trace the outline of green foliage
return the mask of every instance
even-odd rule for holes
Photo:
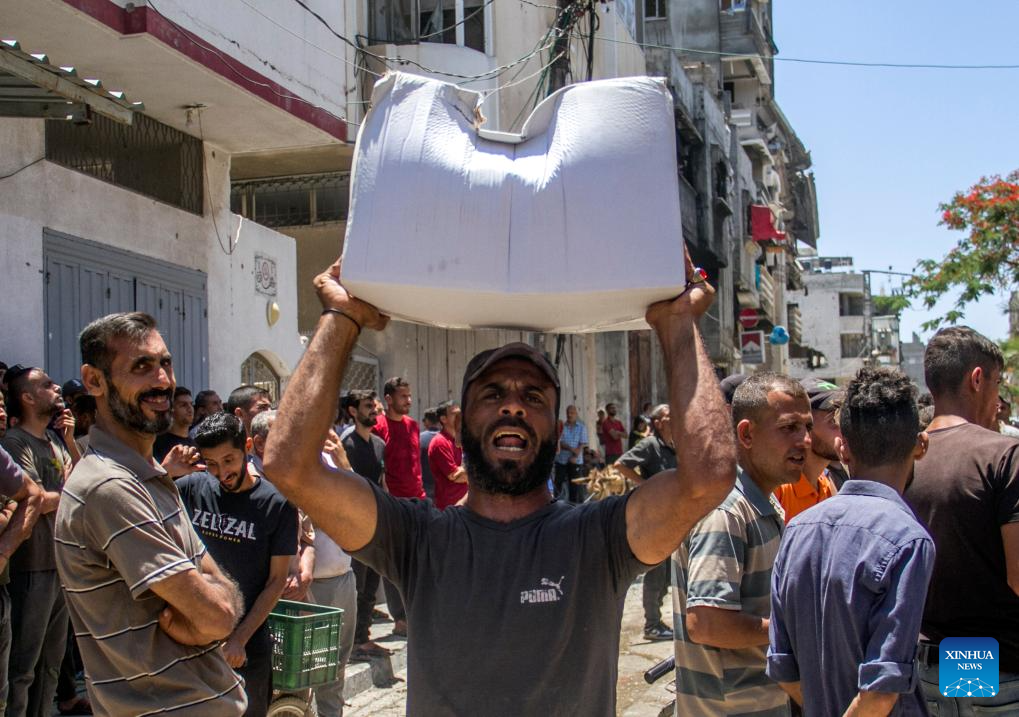
[[[885,316],[892,315],[899,317],[902,311],[910,306],[910,301],[905,295],[896,293],[891,295],[874,295],[872,298],[874,316]]]
[[[940,224],[967,234],[940,260],[925,259],[918,262],[915,275],[905,283],[909,296],[921,299],[925,308],[932,309],[938,300],[949,292],[960,291],[954,306],[943,316],[935,316],[923,324],[924,329],[934,329],[943,324],[954,324],[964,317],[966,306],[981,297],[1000,291],[1009,292],[1019,287],[1019,170],[1011,172],[1004,180],[998,176],[983,178],[966,192],[958,192],[950,202],[939,205],[942,215]]]
[[[1004,355],[1005,363],[1005,367],[1002,385],[1002,390],[1009,393],[1011,397],[1013,406],[1019,399],[1019,337],[1012,337],[998,343]]]

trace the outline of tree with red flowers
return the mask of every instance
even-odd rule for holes
[[[926,329],[934,329],[943,323],[952,324],[963,318],[965,307],[982,296],[1001,291],[1010,292],[1019,288],[1019,169],[1006,177],[994,176],[983,178],[967,191],[957,193],[950,202],[938,206],[942,213],[940,224],[967,233],[942,260],[921,260],[916,267],[916,275],[905,283],[911,297],[921,299],[925,308],[932,309],[938,300],[950,291],[961,291],[953,307],[942,317],[936,316],[922,325]]]

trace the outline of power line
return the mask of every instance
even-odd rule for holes
[[[327,20],[301,0],[293,0],[320,23],[334,36],[357,50],[386,64],[391,63],[412,65],[430,74],[470,81],[493,79],[508,70],[520,64],[529,60],[535,55],[547,49],[547,47],[537,48],[532,52],[509,63],[475,75],[467,75],[459,73],[450,72],[427,66],[409,58],[399,57],[389,57],[372,53],[335,30]]]
[[[905,69],[939,69],[962,70],[996,70],[1019,69],[1019,64],[950,64],[904,63],[850,61],[776,56],[770,57],[753,54],[714,51],[638,42],[601,37],[596,37],[598,41],[637,46],[643,48],[660,49],[695,54],[744,59],[759,59],[765,61],[771,60],[781,62],[858,67]]]
[[[44,155],[28,163],[9,173],[0,176],[0,180],[4,180],[14,176],[45,159],[45,155]]]
[[[443,35],[446,32],[466,23],[466,22],[474,17],[495,1],[493,0],[487,0],[483,4],[459,21],[450,26],[438,30],[430,34],[417,37],[418,40],[423,40],[431,37]],[[437,0],[438,4],[442,2],[442,0]]]

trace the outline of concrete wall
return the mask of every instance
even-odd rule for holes
[[[348,91],[354,87],[353,67],[342,59],[353,63],[354,51],[304,9],[295,4],[266,0],[219,0],[213,2],[195,2],[191,0],[160,0],[154,7],[172,22],[195,35],[222,52],[337,116],[346,116]],[[305,0],[311,9],[320,15],[341,35],[352,38],[354,31],[348,29],[349,14],[361,3],[326,0]],[[119,5],[143,6],[148,4],[145,0],[112,0]]]
[[[207,273],[208,277],[209,365],[210,387],[226,393],[239,383],[241,362],[252,352],[261,351],[282,374],[291,372],[302,350],[297,332],[296,255],[293,240],[257,224],[241,220],[229,212],[229,158],[207,144],[205,151],[208,181],[204,216],[199,216],[43,160],[5,180],[0,197],[0,261],[5,268],[4,301],[0,302],[0,328],[3,361],[43,364],[45,353],[43,329],[43,228],[47,228]],[[0,120],[0,174],[7,174],[44,155],[44,123],[40,120]],[[266,299],[254,291],[254,252],[267,254],[276,260],[281,318],[271,329],[265,319]]]
[[[790,361],[790,374],[798,378],[810,376],[827,377],[845,384],[863,365],[862,358],[842,359],[841,354],[841,335],[844,331],[848,333],[862,333],[862,317],[839,317],[839,293],[844,292],[863,292],[864,278],[862,274],[844,273],[809,273],[803,275],[804,290],[790,291],[788,301],[799,305],[803,324],[803,344],[823,353],[827,359],[829,366],[812,370],[801,360]],[[858,325],[859,331],[849,331]]]

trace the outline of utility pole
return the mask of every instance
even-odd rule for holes
[[[557,0],[557,14],[555,22],[556,39],[552,47],[552,61],[549,76],[547,95],[551,94],[565,86],[569,67],[569,53],[570,31],[572,24],[572,19],[574,0]]]

